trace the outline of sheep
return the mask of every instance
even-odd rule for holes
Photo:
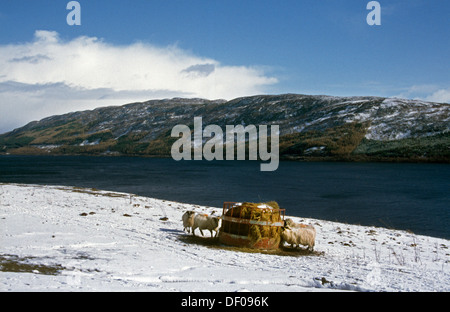
[[[186,229],[189,234],[192,227],[193,227],[194,223],[195,212],[193,211],[187,211],[183,214],[182,218],[184,229],[182,230],[186,231]]]
[[[313,251],[315,245],[316,229],[311,225],[307,225],[299,224],[299,226],[297,227],[283,226],[281,234],[282,244],[284,241],[291,245],[291,247],[303,245],[308,246],[308,250]]]
[[[203,214],[196,214],[194,218],[194,223],[192,227],[192,232],[195,237],[195,229],[198,228],[203,237],[203,233],[202,230],[204,229],[208,229],[211,233],[211,237],[213,237],[213,231],[216,231],[216,236],[218,235],[219,219],[219,217],[210,216]]]
[[[289,218],[284,221],[285,226],[289,227],[290,228],[304,228],[309,226],[304,224],[294,222],[292,219]]]

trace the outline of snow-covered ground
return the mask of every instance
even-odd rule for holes
[[[321,220],[293,218],[297,221],[313,224],[317,230],[316,248],[313,254],[291,250],[287,247],[276,253],[249,252],[223,246],[206,231],[205,238],[194,238],[183,231],[181,217],[184,211],[191,209],[200,212],[221,214],[221,209],[166,201],[113,192],[66,187],[9,184],[0,184],[0,291],[232,291],[257,291],[286,292],[309,291],[450,291],[450,241],[401,231],[345,224]]]

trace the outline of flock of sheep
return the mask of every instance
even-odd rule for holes
[[[292,219],[286,219],[282,228],[281,235],[281,246],[283,246],[284,242],[291,245],[291,247],[300,247],[300,245],[307,246],[308,250],[313,251],[315,245],[316,229],[311,225],[307,225],[299,223],[295,223]],[[220,217],[203,214],[199,214],[192,211],[188,211],[183,214],[182,218],[184,229],[184,231],[191,232],[195,237],[195,230],[198,228],[203,237],[203,230],[209,230],[211,233],[211,237],[213,237],[213,231],[217,232],[214,237],[218,236]]]

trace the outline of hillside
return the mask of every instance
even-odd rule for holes
[[[450,162],[450,104],[377,97],[343,97],[285,94],[245,97],[229,101],[179,98],[142,102],[53,116],[31,123],[0,136],[0,154],[89,155],[119,155],[169,157],[171,145],[178,139],[170,137],[172,128],[178,124],[186,124],[193,130],[193,118],[197,116],[203,117],[203,126],[215,124],[223,128],[227,125],[280,125],[280,155],[282,159],[319,160],[372,160],[395,161],[427,161]]]
[[[401,231],[320,220],[292,217],[295,221],[313,225],[317,231],[315,251],[311,253],[301,249],[295,250],[286,244],[276,251],[259,252],[222,245],[206,231],[204,238],[183,232],[182,215],[187,209],[202,213],[221,215],[222,209],[161,200],[124,193],[72,187],[0,184],[0,201],[3,205],[0,216],[0,291],[109,291],[200,292],[304,292],[327,291],[426,292],[432,291],[445,292],[450,291],[449,249],[450,241]]]

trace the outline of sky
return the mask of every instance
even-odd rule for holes
[[[262,94],[298,93],[343,96],[363,95],[407,98],[450,103],[450,2],[445,0],[380,0],[380,25],[368,25],[367,16],[375,12],[373,6],[367,7],[370,0],[257,0],[78,0],[79,8],[68,6],[70,0],[0,0],[0,134],[51,115],[141,101],[176,97],[218,99],[225,99]],[[79,18],[80,25],[70,25]]]

